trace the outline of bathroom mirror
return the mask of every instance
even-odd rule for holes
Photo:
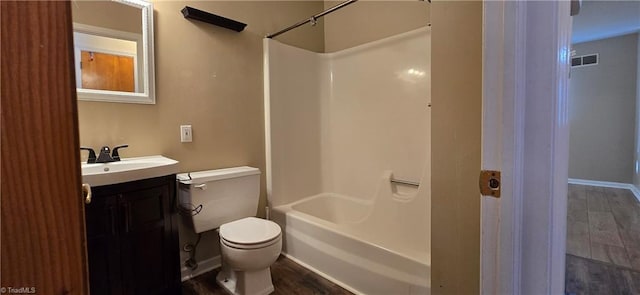
[[[113,0],[109,1],[81,0],[75,0],[72,4],[72,9],[74,33],[74,51],[77,94],[79,100],[130,103],[155,104],[154,62],[153,43],[153,7],[151,3],[141,0]]]

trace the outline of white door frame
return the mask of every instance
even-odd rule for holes
[[[482,170],[502,170],[502,198],[481,197],[481,289],[483,294],[564,294],[566,227],[566,204],[568,153],[567,99],[571,26],[570,1],[484,1],[483,103]]]

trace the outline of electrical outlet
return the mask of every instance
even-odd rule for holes
[[[181,142],[192,142],[192,129],[191,125],[181,125],[180,128],[180,132]]]

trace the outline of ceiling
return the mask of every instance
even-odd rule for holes
[[[584,1],[579,14],[573,18],[573,30],[572,43],[578,43],[618,36],[640,31],[640,0],[622,1],[589,1]]]

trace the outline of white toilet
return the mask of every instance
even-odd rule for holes
[[[244,295],[254,295],[271,294],[274,290],[269,266],[274,263],[281,252],[282,242],[281,228],[274,222],[254,217],[258,208],[260,181],[260,170],[255,168],[245,166],[231,168],[178,174],[177,178],[180,183],[178,192],[180,203],[183,207],[192,208],[192,218],[194,230],[198,233],[219,228],[222,268],[215,280],[231,294]],[[206,247],[218,247],[215,245],[202,245]]]

